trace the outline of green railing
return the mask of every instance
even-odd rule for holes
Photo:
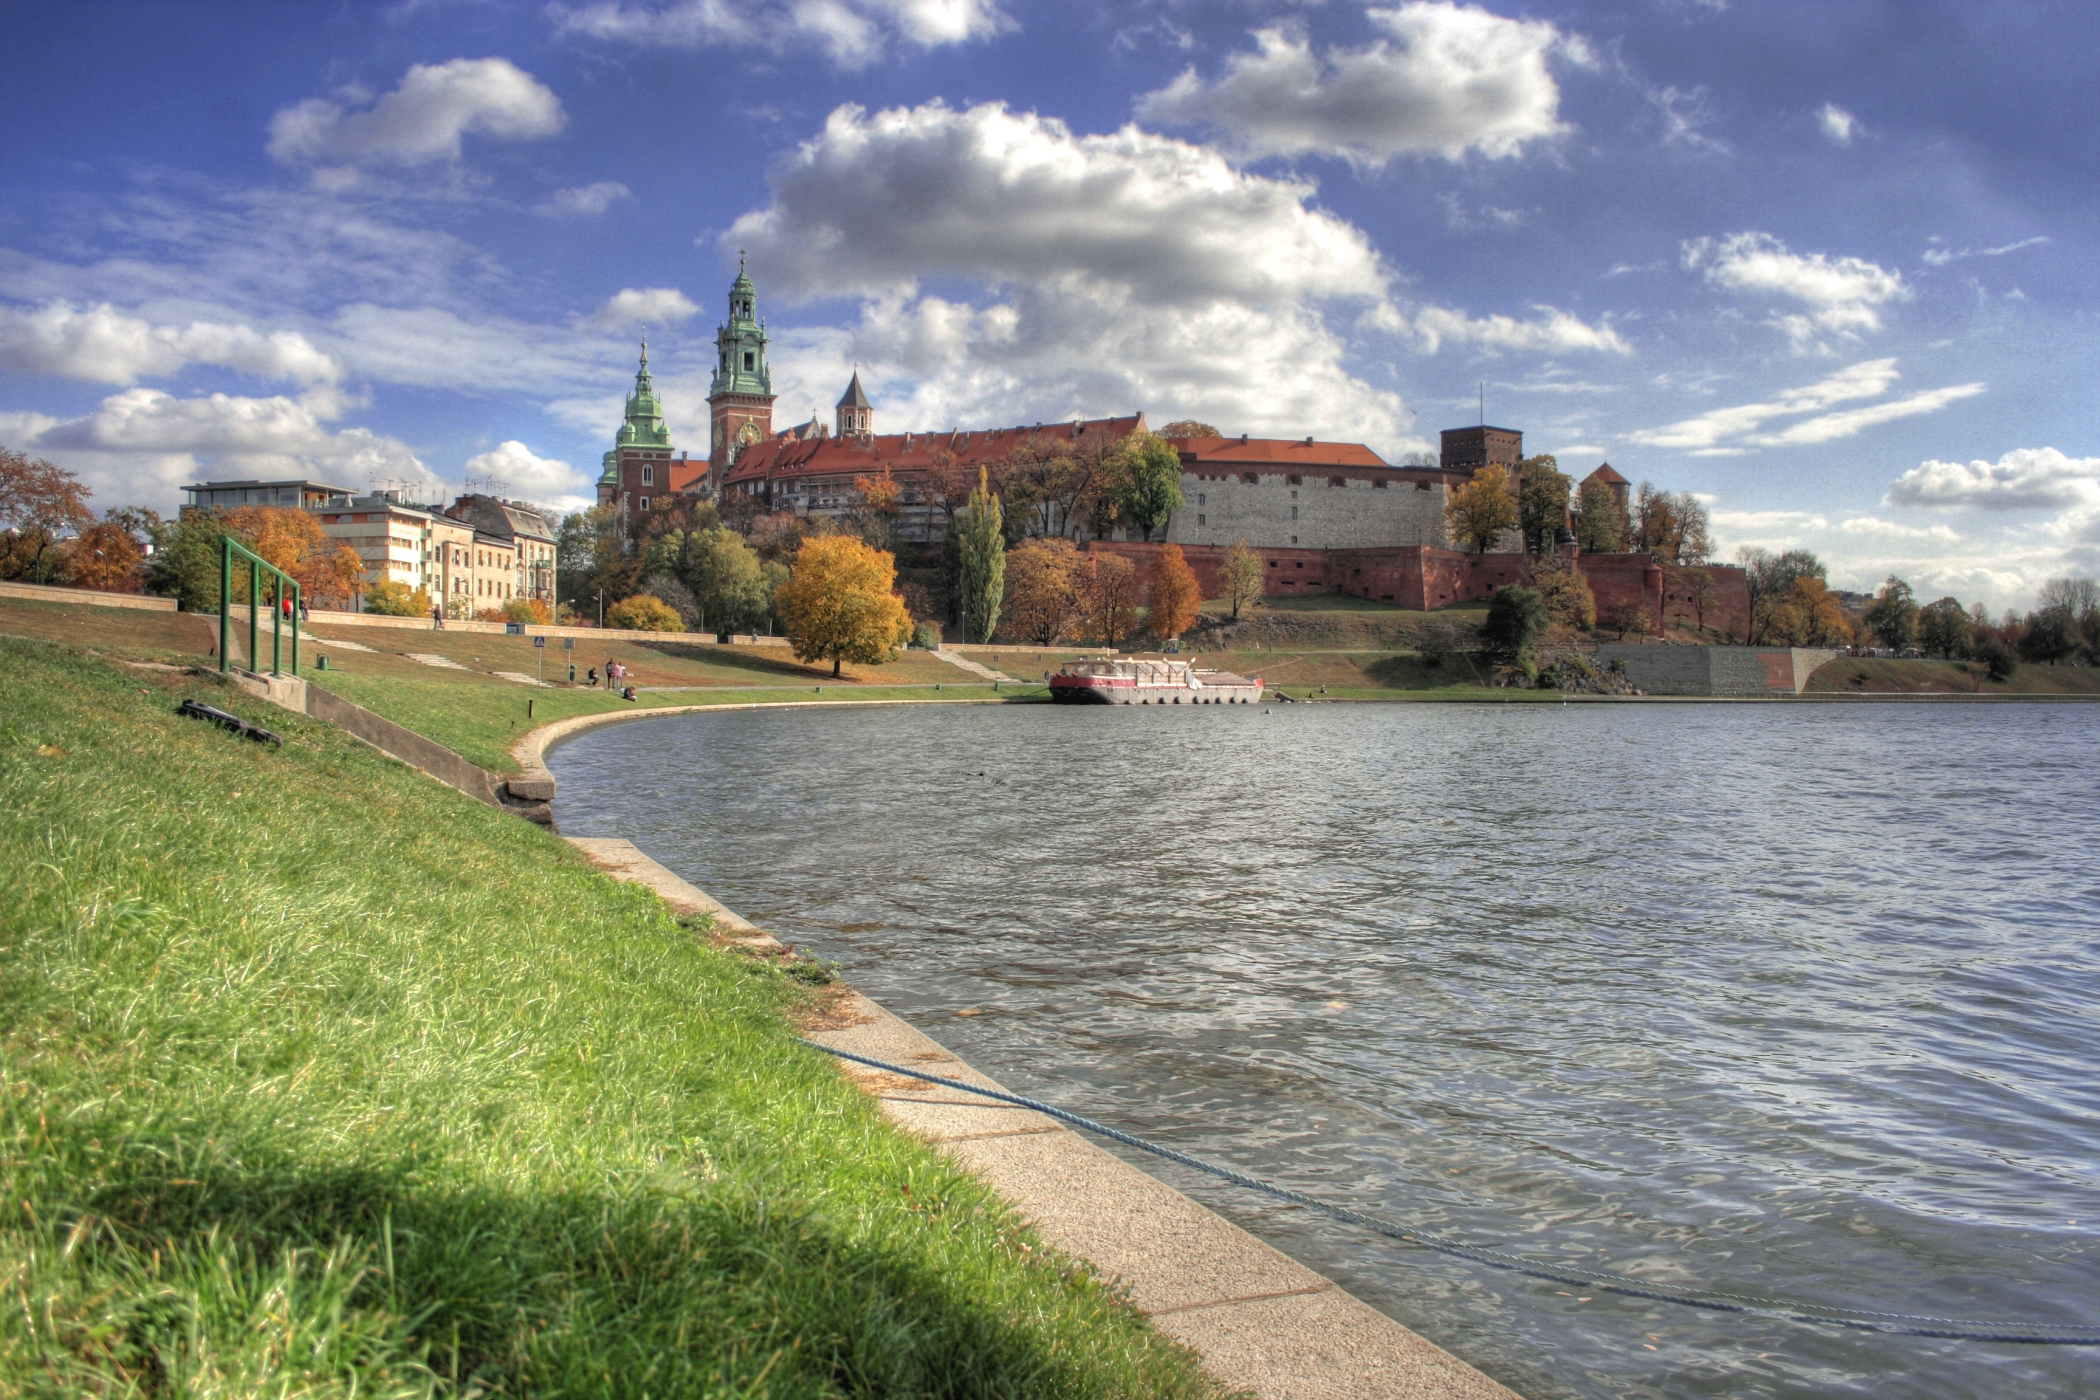
[[[276,581],[271,609],[273,616],[273,649],[271,675],[282,675],[284,620],[288,614],[292,623],[291,648],[291,675],[298,676],[299,650],[298,617],[301,600],[300,585],[291,575],[273,565],[229,535],[222,536],[221,603],[219,653],[221,673],[231,671],[230,645],[233,577],[236,555],[248,562],[249,603],[248,656],[250,669],[259,672],[258,656],[262,574],[266,570]]]

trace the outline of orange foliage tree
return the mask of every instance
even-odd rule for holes
[[[1134,630],[1139,591],[1135,567],[1130,560],[1120,555],[1089,552],[1082,557],[1077,573],[1079,593],[1087,631],[1092,638],[1112,649]]]
[[[62,563],[61,534],[91,528],[95,518],[85,502],[91,493],[71,471],[0,446],[0,577],[48,582]]]
[[[1064,635],[1079,611],[1077,580],[1080,558],[1074,543],[1064,538],[1030,540],[1006,554],[1004,631],[1038,645],[1052,645]]]
[[[1179,545],[1170,543],[1164,546],[1154,562],[1148,596],[1148,623],[1153,633],[1162,638],[1177,638],[1195,622],[1199,612],[1200,586]]]
[[[316,515],[296,508],[268,506],[243,506],[224,511],[224,524],[269,563],[293,576],[299,583],[303,599],[309,604],[348,603],[356,594],[364,573],[363,562],[352,548],[329,539]],[[236,596],[241,596],[246,584],[237,579]]]

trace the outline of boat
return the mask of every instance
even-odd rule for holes
[[[1262,700],[1264,684],[1260,677],[1249,678],[1225,671],[1204,669],[1185,661],[1122,659],[1099,659],[1068,662],[1050,681],[1051,699],[1061,703],[1092,704],[1252,704]]]

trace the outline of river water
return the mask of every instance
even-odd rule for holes
[[[621,835],[777,935],[844,964],[850,980],[1012,1088],[1339,1203],[1543,1260],[1761,1296],[1963,1318],[2100,1327],[2100,802],[2100,706],[1278,706],[1270,708],[815,708],[709,714],[594,730],[555,751],[561,827],[573,835]],[[2100,1396],[2100,1351],[1896,1338],[1716,1315],[1496,1273],[1388,1242],[1134,1153],[1126,1155],[1529,1397]]]

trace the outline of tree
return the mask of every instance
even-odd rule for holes
[[[150,593],[177,598],[180,609],[194,613],[217,612],[220,601],[221,538],[230,532],[221,513],[194,510],[177,521],[160,548],[147,563],[146,580]]]
[[[609,504],[565,516],[557,536],[557,562],[561,593],[582,608],[601,600],[607,606],[635,591],[647,553],[630,550],[622,531],[619,511]]]
[[[1185,504],[1180,490],[1181,461],[1177,450],[1163,438],[1145,431],[1126,437],[1112,460],[1114,518],[1125,520],[1140,530],[1144,540],[1148,543],[1154,530],[1164,527],[1173,511]]]
[[[1653,631],[1653,618],[1645,601],[1638,599],[1629,599],[1611,608],[1605,618],[1606,624],[1613,628],[1620,642],[1629,634],[1644,638]]]
[[[1519,499],[1520,528],[1526,552],[1541,555],[1552,552],[1559,530],[1566,524],[1573,482],[1557,469],[1557,458],[1550,455],[1540,455],[1525,459],[1518,464],[1521,480]]]
[[[1049,646],[1061,638],[1072,623],[1079,607],[1077,588],[1078,551],[1071,541],[1061,538],[1029,540],[1007,554],[1006,597],[1006,621],[1011,632],[1035,644]]]
[[[1953,597],[1944,597],[1919,609],[1917,630],[1920,644],[1928,654],[1951,659],[1969,654],[1972,645],[1973,627],[1966,609]]]
[[[2058,605],[2045,607],[2030,615],[2018,643],[2018,652],[2023,660],[2054,665],[2077,654],[2083,648],[2084,639],[2073,614],[2065,607]]]
[[[370,585],[363,596],[364,611],[380,615],[429,617],[432,605],[427,591],[421,588],[410,590],[406,584],[391,579],[378,579]],[[217,602],[215,597],[212,607],[216,608]]]
[[[1918,610],[1911,587],[1903,580],[1890,576],[1865,610],[1865,623],[1884,647],[1898,651],[1908,646],[1916,636]]]
[[[131,531],[115,520],[107,520],[86,527],[65,546],[62,577],[69,586],[107,592],[134,593],[140,591],[139,567],[144,558],[143,549]]]
[[[895,563],[893,555],[872,549],[856,537],[834,536],[806,539],[795,556],[790,576],[777,592],[776,601],[785,630],[798,661],[831,660],[833,677],[839,676],[844,659],[871,665],[890,660],[896,650],[909,644],[912,634],[910,616],[895,589]]]
[[[1592,479],[1582,483],[1579,492],[1575,528],[1578,546],[1585,553],[1617,553],[1625,547],[1626,522],[1617,495],[1606,482]]]
[[[1180,547],[1169,542],[1154,561],[1148,594],[1148,624],[1152,632],[1163,639],[1178,637],[1194,623],[1199,613],[1200,595],[1199,584]]]
[[[1083,556],[1076,575],[1087,634],[1111,649],[1129,636],[1134,627],[1138,595],[1136,567],[1121,555],[1090,552]]]
[[[1002,509],[998,497],[991,492],[986,468],[980,467],[979,486],[955,522],[965,641],[975,620],[979,641],[987,641],[995,634],[1003,596],[1006,560]]]
[[[1157,430],[1157,435],[1164,438],[1208,437],[1218,438],[1223,436],[1215,427],[1197,420],[1184,419],[1171,422]]]
[[[1242,539],[1229,550],[1223,564],[1222,581],[1233,621],[1239,620],[1243,607],[1259,606],[1265,591],[1265,571],[1261,557]]]
[[[689,577],[697,609],[699,630],[712,630],[717,633],[754,632],[766,625],[770,612],[772,595],[762,558],[743,538],[727,528],[696,532],[693,569]]]
[[[1805,550],[1795,550],[1776,555],[1761,548],[1744,547],[1737,552],[1737,561],[1744,569],[1751,610],[1749,644],[1756,644],[1764,637],[1769,610],[1787,599],[1799,579],[1812,578],[1820,582],[1827,582],[1826,568],[1814,554]]]
[[[0,446],[0,577],[47,583],[60,565],[57,548],[61,535],[85,529],[95,522],[86,502],[91,493],[74,474],[43,459],[32,460],[22,453]]]
[[[1445,531],[1460,548],[1483,554],[1492,547],[1503,532],[1516,526],[1520,519],[1517,501],[1509,489],[1507,472],[1500,465],[1490,464],[1477,470],[1469,480],[1449,493],[1445,510]]]
[[[683,623],[678,613],[670,604],[650,594],[640,593],[622,600],[609,607],[605,619],[611,627],[627,630],[659,632],[675,632],[683,630]]]
[[[2084,649],[2091,660],[2100,665],[2100,582],[2091,578],[2066,577],[2047,580],[2041,589],[2038,601],[2043,609],[2057,608],[2072,618],[2082,636]]]
[[[2012,648],[1995,635],[1985,635],[1976,640],[1970,658],[1983,666],[1987,679],[2001,683],[2010,679],[2017,673],[2018,659]]]
[[[681,622],[681,631],[698,631],[701,613],[693,593],[681,579],[672,573],[660,571],[649,574],[642,582],[642,592],[663,602],[677,613]]]
[[[1703,630],[1705,613],[1718,600],[1718,589],[1708,568],[1704,566],[1687,566],[1665,565],[1665,594],[1678,602],[1678,617],[1683,618],[1685,609],[1689,609],[1696,625]]]
[[[1705,564],[1710,556],[1710,521],[1706,507],[1688,492],[1667,493],[1644,481],[1638,488],[1634,516],[1634,541],[1636,550],[1653,553],[1664,562],[1685,565]]]
[[[1546,553],[1533,562],[1532,585],[1543,600],[1549,619],[1554,622],[1587,630],[1596,623],[1596,605],[1593,591],[1577,569],[1564,556]]]
[[[878,476],[856,476],[854,484],[860,504],[851,515],[864,541],[877,550],[895,550],[898,536],[898,524],[903,514],[903,491],[886,465]]]
[[[1547,629],[1549,619],[1544,599],[1534,590],[1506,584],[1492,595],[1482,629],[1483,638],[1491,655],[1497,660],[1530,674],[1535,674],[1534,646]]]
[[[481,612],[480,620],[533,625],[547,625],[553,622],[552,612],[544,601],[538,599],[514,597]]]

